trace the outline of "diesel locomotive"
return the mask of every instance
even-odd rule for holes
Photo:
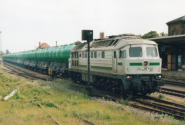
[[[108,38],[100,39],[95,39],[90,42],[90,84],[99,88],[104,89],[110,91],[114,93],[118,93],[122,95],[137,94],[141,94],[143,95],[154,92],[158,89],[160,85],[158,81],[161,77],[161,59],[159,56],[158,47],[156,43],[152,41],[139,38],[137,36],[129,34],[122,34],[124,35],[110,36]],[[69,75],[74,81],[87,82],[88,77],[87,74],[87,43],[82,43],[78,45],[73,44],[62,46],[57,47],[53,47],[46,49],[40,49],[29,51],[4,55],[3,60],[7,62],[26,67],[27,68],[44,72],[48,72],[48,70],[52,70],[53,74]]]

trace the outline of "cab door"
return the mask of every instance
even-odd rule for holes
[[[112,65],[114,66],[112,66],[114,74],[115,73],[117,72],[117,56],[116,51],[113,51],[113,56],[112,60],[113,58]]]

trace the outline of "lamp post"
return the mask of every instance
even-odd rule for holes
[[[87,42],[88,48],[87,46],[88,56],[88,85],[90,85],[90,43],[93,39],[93,30],[82,30],[82,40],[86,40]]]
[[[0,31],[0,52],[2,52],[2,41],[1,37],[2,31]]]

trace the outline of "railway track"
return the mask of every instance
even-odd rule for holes
[[[172,81],[167,80],[163,80],[161,81],[165,84],[174,85],[178,86],[185,87],[185,82]]]
[[[144,110],[161,114],[165,114],[173,117],[180,120],[184,120],[185,118],[185,106],[183,105],[182,105],[175,103],[167,101],[152,97],[148,96],[146,96],[142,99],[136,99],[134,100],[138,103],[134,104],[136,103],[132,104],[129,104],[133,107],[138,108]]]
[[[152,97],[148,96],[144,96],[146,97],[142,97],[142,99],[136,98],[130,101],[128,101],[128,105],[132,107],[144,110],[151,112],[159,113],[160,114],[164,114],[172,116],[177,119],[182,120],[184,120],[185,118],[185,106],[172,102],[167,101]],[[43,76],[38,73],[25,69],[22,68],[11,64],[6,63],[5,66],[6,67],[8,68],[7,71],[8,72],[15,74],[20,75],[26,78],[33,80],[39,79],[44,80],[48,80],[48,77]],[[109,100],[115,101],[116,102],[120,102],[121,98],[113,95],[108,92],[106,92],[93,88],[92,96],[97,97],[103,98]],[[173,91],[173,93],[180,94],[185,94],[185,92],[180,91],[176,91],[164,88],[163,88],[160,90],[169,94],[170,91]]]
[[[49,80],[50,79],[47,75],[43,75],[39,73],[28,70],[14,65],[8,63],[4,63],[4,65],[7,69],[4,68],[4,70],[5,70],[10,73],[13,74],[18,75],[31,80],[39,80],[37,79],[42,80]]]
[[[185,91],[176,90],[167,88],[160,88],[160,91],[158,92],[165,94],[171,95],[179,97],[185,98]]]

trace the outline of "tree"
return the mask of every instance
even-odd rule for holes
[[[6,54],[9,54],[11,52],[8,50],[6,50]]]
[[[78,45],[82,43],[79,41],[74,42],[75,45]]]
[[[3,51],[0,51],[0,57],[4,54]]]
[[[160,36],[167,36],[169,34],[167,34],[163,32],[162,33],[161,31]]]
[[[151,31],[147,33],[142,36],[143,39],[154,38],[159,37],[159,34],[155,31]]]

